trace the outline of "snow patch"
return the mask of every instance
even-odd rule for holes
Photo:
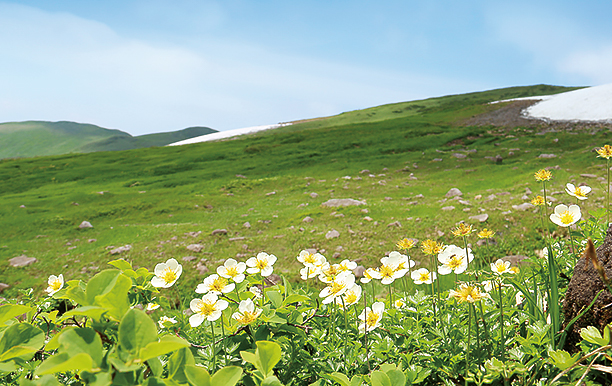
[[[266,130],[273,129],[286,126],[291,125],[291,123],[278,123],[280,124],[266,125],[256,126],[213,133],[200,136],[169,144],[168,146],[176,146],[204,142],[212,141],[222,139],[229,138],[241,135],[250,134]]]

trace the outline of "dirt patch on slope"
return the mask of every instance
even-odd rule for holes
[[[604,122],[590,121],[557,121],[534,118],[526,118],[521,112],[539,101],[540,100],[521,100],[517,101],[498,103],[499,107],[492,110],[468,119],[461,124],[467,126],[491,126],[511,128],[517,127],[534,128],[546,131],[560,130],[571,131],[577,129],[596,130],[600,129],[612,130],[612,124]],[[495,107],[495,104],[489,106]]]

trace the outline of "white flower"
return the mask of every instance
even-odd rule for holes
[[[154,287],[161,288],[169,288],[177,281],[180,276],[182,272],[182,266],[174,258],[170,258],[166,263],[161,263],[157,264],[154,270],[155,275],[156,276],[152,278],[151,283]]]
[[[331,283],[334,279],[342,270],[339,264],[330,264],[329,262],[325,262],[321,267],[321,270],[319,276],[319,280],[325,283]]]
[[[592,189],[588,186],[579,186],[577,187],[570,183],[569,182],[566,186],[566,192],[570,195],[580,200],[584,200],[588,199],[587,194],[591,192]]]
[[[302,280],[306,280],[311,278],[316,277],[321,273],[320,268],[316,267],[304,267],[299,271]]]
[[[466,271],[468,264],[475,258],[468,247],[468,258],[466,258],[466,250],[455,245],[446,245],[438,255],[438,261],[443,265],[438,268],[438,272],[442,275],[450,274],[452,271],[456,274],[460,274]]]
[[[224,277],[214,274],[209,276],[205,279],[203,283],[199,284],[196,288],[195,293],[205,293],[210,292],[219,295],[223,293],[228,293],[234,290],[235,284],[230,282]]]
[[[405,304],[404,300],[400,299],[398,299],[394,301],[394,304],[395,308],[401,309],[402,308],[406,305]]]
[[[219,300],[215,293],[208,293],[200,299],[193,299],[190,303],[190,307],[194,314],[189,319],[191,327],[196,327],[202,324],[204,320],[214,321],[221,317],[223,310],[227,308],[228,302],[222,299]]]
[[[377,269],[369,268],[364,271],[364,276],[360,279],[361,283],[365,284],[369,282],[374,279],[380,280],[381,276]]]
[[[350,271],[354,270],[357,266],[357,263],[354,262],[347,259],[346,259],[339,263],[340,269],[342,271]]]
[[[238,263],[235,259],[230,258],[225,261],[224,265],[217,268],[217,274],[225,278],[232,279],[236,283],[240,283],[244,281],[245,277],[244,273],[246,269],[246,264],[243,262]]]
[[[394,257],[392,258],[398,257],[398,264],[396,270],[396,275],[401,278],[412,268],[416,265],[415,261],[411,260],[408,256],[396,251],[394,251],[389,254],[389,257]]]
[[[326,258],[322,254],[318,253],[311,254],[311,253],[305,250],[302,250],[296,259],[306,267],[314,268],[322,266],[326,262]]]
[[[503,261],[502,259],[498,259],[495,263],[490,264],[492,272],[497,275],[501,275],[505,273],[511,273],[510,266],[511,265],[509,261]]]
[[[165,316],[161,316],[159,320],[158,319],[158,324],[162,329],[166,327],[167,324],[176,324],[177,322],[178,321],[174,318],[169,317]]]
[[[554,213],[550,215],[551,221],[556,224],[563,227],[567,227],[572,225],[579,221],[581,217],[581,213],[580,209],[578,205],[572,205],[568,206],[561,204],[555,207]]]
[[[491,280],[486,280],[481,283],[482,284],[485,291],[487,292],[491,292],[495,287],[495,283]]]
[[[246,264],[249,268],[246,269],[247,273],[252,274],[260,273],[262,276],[266,277],[272,274],[273,270],[273,265],[277,260],[276,256],[268,254],[264,252],[260,252],[256,257],[252,257],[247,260]]]
[[[391,254],[387,257],[383,257],[381,260],[382,265],[377,269],[381,277],[381,283],[387,285],[393,283],[395,279],[397,279],[401,277],[405,274],[405,270],[398,270],[400,262],[400,258],[401,254],[397,253],[398,254]]]
[[[60,290],[61,290],[64,284],[63,274],[58,275],[60,276],[51,275],[49,276],[48,281],[48,286],[46,290],[46,291],[50,297],[51,296]]]
[[[425,268],[421,268],[414,271],[412,271],[411,276],[415,284],[432,284],[434,280],[435,282],[436,277],[436,273],[434,272],[430,272]]]
[[[380,321],[383,315],[385,307],[383,302],[377,302],[372,305],[372,308],[368,307],[360,314],[359,319],[364,322],[359,325],[359,332],[363,333],[366,331],[371,331],[375,329],[380,325]]]
[[[336,297],[340,296],[345,293],[348,289],[352,287],[355,282],[355,277],[351,272],[345,271],[340,273],[320,292],[319,296],[325,299],[321,302],[324,304],[328,304],[334,301]]]
[[[233,312],[235,313],[231,316],[240,323],[244,325],[247,325],[253,322],[258,318],[262,311],[262,309],[256,307],[251,299],[247,299],[241,301],[239,305],[238,312]]]
[[[161,305],[154,303],[148,303],[146,306],[145,310],[148,311],[153,311],[161,307],[159,306]]]
[[[254,296],[254,298],[258,299],[262,298],[262,292],[257,286],[253,286],[249,288],[249,292],[251,292]]]
[[[525,298],[524,296],[521,292],[517,292],[515,296],[515,301],[517,306],[523,303],[523,302]]]
[[[336,304],[347,307],[351,305],[356,304],[360,299],[362,295],[362,287],[355,283],[348,289],[346,291],[341,297],[339,296],[335,298]]]

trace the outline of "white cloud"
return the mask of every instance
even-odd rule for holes
[[[25,6],[0,3],[0,84],[4,95],[0,100],[0,121],[38,120],[74,120],[127,131],[133,134],[174,130],[196,125],[227,129],[321,116],[374,105],[478,89],[476,84],[414,74],[382,72],[378,70],[310,58],[276,54],[263,47],[249,46],[233,41],[209,40],[196,47],[162,45],[140,39],[123,36],[104,24],[65,13],[52,13]]]

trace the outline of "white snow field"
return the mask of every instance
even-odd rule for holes
[[[238,129],[223,131],[205,135],[200,136],[169,144],[166,146],[176,146],[211,141],[233,137],[241,135],[256,133],[257,132],[281,127],[291,125],[291,123],[278,123],[280,124],[266,125],[256,126]]]
[[[548,120],[573,121],[612,121],[612,84],[606,84],[572,91],[564,93],[543,97],[535,97],[530,99],[542,99],[542,101],[535,104],[524,110],[523,112],[526,117]]]

